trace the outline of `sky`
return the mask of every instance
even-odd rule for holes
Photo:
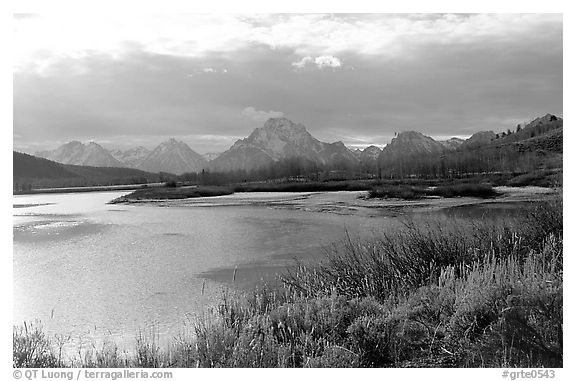
[[[415,130],[438,139],[465,137],[482,130],[503,131],[547,113],[562,116],[562,43],[563,21],[560,14],[133,14],[50,14],[16,14],[13,19],[13,146],[18,150],[29,152],[55,148],[71,140],[95,141],[106,147],[124,149],[140,145],[150,148],[171,137],[184,141],[198,153],[221,152],[262,125],[270,117],[284,117],[305,125],[312,135],[325,142],[341,141],[352,148],[388,144],[397,131]]]

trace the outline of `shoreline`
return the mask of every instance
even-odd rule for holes
[[[147,187],[151,188],[164,186],[164,183],[146,183],[144,184],[136,184],[114,185],[99,186],[77,187],[55,188],[50,188],[34,189],[26,191],[13,191],[13,196],[21,195],[44,194],[56,194],[73,193],[96,192],[114,191],[131,190],[135,190]]]
[[[372,216],[397,215],[409,210],[415,212],[425,212],[448,208],[489,204],[510,203],[542,201],[559,192],[554,189],[534,186],[516,187],[501,186],[493,188],[501,195],[493,198],[456,197],[452,198],[430,197],[414,200],[368,198],[368,191],[276,192],[239,192],[229,195],[180,199],[136,200],[127,200],[117,203],[124,205],[142,205],[164,207],[239,207],[246,206],[296,210],[311,212],[325,212],[346,215],[359,215]]]

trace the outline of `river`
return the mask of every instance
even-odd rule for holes
[[[164,207],[145,205],[110,205],[106,203],[127,192],[60,193],[14,196],[13,221],[13,248],[14,292],[13,320],[16,325],[40,319],[47,334],[70,334],[77,342],[90,343],[109,339],[119,343],[131,343],[139,332],[153,327],[163,337],[172,337],[218,298],[223,288],[244,289],[294,264],[294,259],[317,260],[322,256],[324,248],[342,239],[346,233],[363,235],[394,226],[398,221],[393,217],[375,217],[281,209],[262,206],[226,206]]]

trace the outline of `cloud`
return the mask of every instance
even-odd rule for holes
[[[250,106],[243,109],[242,114],[247,117],[260,122],[265,121],[270,118],[279,118],[284,116],[284,113],[279,111],[266,111],[256,110],[254,107]]]
[[[541,45],[552,35],[562,32],[562,14],[426,14],[422,15],[400,14],[337,15],[319,14],[275,14],[254,16],[223,14],[143,14],[132,17],[128,22],[122,14],[69,15],[55,13],[15,19],[14,50],[16,70],[24,70],[41,65],[50,65],[59,59],[97,54],[105,54],[118,59],[135,50],[156,54],[186,57],[204,57],[213,53],[229,54],[250,46],[265,46],[275,49],[289,49],[299,56],[319,55],[319,57],[349,53],[395,59],[413,58],[430,49],[457,44],[469,45],[478,43],[505,44],[524,40],[528,37],[534,46]]]
[[[314,59],[310,56],[305,56],[307,57],[303,57],[300,61],[293,62],[292,65],[293,66],[298,69],[303,69],[309,64],[310,64],[314,63]]]
[[[334,56],[318,56],[314,61],[317,66],[319,69],[328,68],[338,68],[342,67],[342,63],[340,59]]]
[[[342,67],[342,62],[339,58],[332,55],[323,55],[315,58],[308,56],[304,57],[299,61],[293,62],[292,66],[299,70],[305,69],[307,67],[314,65],[321,70],[327,68],[337,69]]]
[[[267,110],[280,110],[296,122],[304,123],[315,137],[324,141],[382,145],[389,142],[395,131],[416,130],[431,136],[466,136],[480,130],[502,131],[516,126],[515,120],[527,120],[549,112],[562,116],[562,18],[557,15],[516,15],[355,15],[349,16],[303,15],[265,15],[258,23],[254,17],[230,18],[230,25],[240,25],[237,36],[229,36],[228,23],[223,21],[213,35],[188,32],[204,29],[202,16],[179,19],[170,24],[158,19],[147,29],[130,37],[126,30],[119,32],[117,40],[134,41],[139,43],[117,45],[127,51],[123,55],[101,54],[113,40],[106,27],[101,27],[104,39],[78,39],[78,49],[84,49],[93,40],[94,53],[83,53],[65,42],[75,29],[64,28],[61,38],[52,39],[54,24],[34,28],[38,33],[31,36],[31,47],[52,44],[63,56],[46,51],[45,57],[52,60],[44,77],[29,69],[17,71],[13,77],[13,130],[22,137],[14,139],[14,145],[38,143],[50,148],[48,141],[90,140],[96,130],[101,138],[112,139],[119,133],[127,135],[126,145],[155,145],[158,141],[149,136],[218,135],[227,137],[246,136],[267,117],[280,115]],[[204,140],[195,149],[206,152],[224,151],[233,137],[221,142]],[[332,55],[341,60],[342,67],[318,69],[316,58]],[[304,69],[320,75],[298,75],[298,67],[289,65],[306,57]],[[140,14],[123,23],[129,30],[145,23]],[[322,37],[300,32],[296,26],[322,31]],[[185,19],[191,21],[171,37],[169,31]],[[165,43],[154,45],[152,36],[167,35]],[[35,23],[43,19],[43,15],[16,23]],[[220,71],[216,73],[203,73],[208,67]],[[229,45],[221,47],[218,41],[229,41]],[[354,136],[367,138],[361,142],[353,140]]]
[[[186,74],[188,75],[186,76],[191,78],[194,77],[198,75],[206,74],[210,75],[211,74],[216,74],[220,73],[221,74],[225,74],[229,72],[230,71],[226,68],[221,68],[221,69],[210,67],[204,67],[206,68],[199,69],[195,69],[190,73]]]

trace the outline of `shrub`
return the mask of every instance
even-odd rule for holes
[[[490,198],[499,195],[490,184],[453,184],[451,185],[443,185],[431,188],[418,186],[398,185],[379,185],[372,188],[369,193],[369,198],[397,198],[407,200],[414,200],[429,196],[437,196],[446,198],[459,197],[467,197]]]
[[[166,186],[164,187],[172,188],[176,188],[177,186],[177,182],[173,180],[169,181],[164,184]]]
[[[141,188],[129,194],[111,201],[110,204],[134,201],[149,200],[158,200],[181,199],[204,197],[209,197],[227,195],[235,193],[230,189],[225,187],[211,186],[202,186],[198,187],[194,186],[188,187],[177,187],[165,186],[167,187]]]
[[[426,188],[418,187],[414,186],[398,185],[382,185],[372,188],[369,192],[369,198],[398,198],[406,200],[410,200],[419,199],[427,195]]]
[[[435,195],[447,198],[458,197],[468,197],[487,198],[491,198],[497,196],[498,194],[493,188],[491,184],[456,184],[458,185],[443,186],[439,186],[434,189],[430,192],[431,195]]]

